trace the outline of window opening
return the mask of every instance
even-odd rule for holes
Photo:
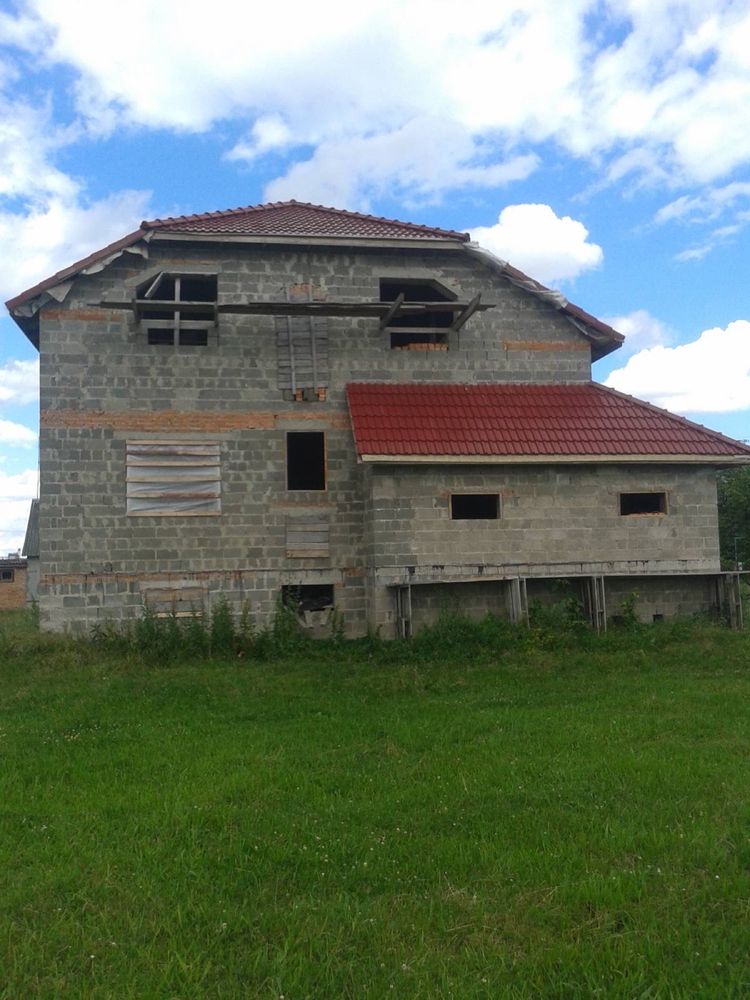
[[[127,478],[126,483],[126,509],[128,515],[176,516],[216,515],[221,511],[220,488],[220,448],[219,443],[130,441],[126,443]]]
[[[201,618],[204,612],[205,591],[199,586],[185,584],[179,580],[172,584],[149,586],[142,590],[144,607],[155,617],[162,618]]]
[[[14,570],[2,570],[0,573],[0,582],[13,582],[14,578]]]
[[[645,492],[641,493],[620,493],[620,514],[624,516],[642,514],[665,514],[667,510],[666,492]]]
[[[147,338],[149,345],[168,345],[170,346],[174,344],[174,331],[169,329],[147,328]]]
[[[313,585],[286,585],[282,587],[282,604],[298,613],[325,611],[334,608],[334,589],[332,584],[317,584]]]
[[[325,448],[325,436],[323,432],[287,432],[287,489],[292,490],[308,490],[321,491],[326,489]]]
[[[402,305],[396,316],[388,319],[387,328],[389,332],[391,348],[399,350],[447,350],[449,331],[454,321],[454,308],[440,309],[437,304],[455,302],[457,297],[437,282],[427,280],[387,278],[380,280],[380,301],[394,303],[400,300]],[[420,304],[420,308],[408,309],[408,303]],[[425,307],[435,302],[436,308]]]
[[[206,346],[208,342],[208,331],[205,329],[180,329],[179,334],[179,342],[180,346]]]
[[[166,346],[206,346],[208,342],[208,328],[216,324],[217,275],[182,275],[160,274],[147,285],[141,286],[137,293],[136,302],[137,314],[146,333],[148,344]]]
[[[493,519],[499,519],[499,494],[480,494],[452,494],[451,499],[451,517],[455,520]]]

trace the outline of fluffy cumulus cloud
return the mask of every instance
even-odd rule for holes
[[[19,423],[9,420],[0,418],[0,444],[4,446],[17,447],[29,447],[35,445],[37,440],[37,435],[33,430]]]
[[[550,206],[543,204],[521,204],[505,207],[493,226],[473,228],[471,238],[502,259],[506,260],[542,283],[551,284],[572,280],[582,273],[599,265],[603,259],[603,252],[600,246],[589,241],[589,232],[582,223],[567,216],[558,217]]]
[[[402,186],[430,194],[529,171],[532,146],[551,141],[576,157],[612,157],[613,178],[635,173],[673,182],[714,183],[750,160],[750,9],[729,0],[678,0],[669,4],[646,4],[639,0],[506,0],[480,0],[457,9],[452,0],[360,0],[324,0],[316,5],[238,4],[233,0],[214,0],[209,11],[201,0],[183,0],[178,8],[155,0],[132,0],[112,32],[113,1],[93,4],[75,0],[28,0],[0,22],[0,40],[47,65],[63,65],[73,70],[77,126],[95,135],[123,126],[201,131],[226,118],[247,121],[247,134],[228,151],[230,158],[251,160],[284,150],[303,162],[270,187],[312,198],[322,188],[324,173],[335,163],[338,169],[330,193],[348,198],[349,208],[364,203],[368,191],[391,184],[395,171],[387,152],[405,166]],[[418,148],[397,149],[429,122],[434,123]]]
[[[8,403],[21,404],[34,402],[38,399],[39,391],[39,365],[38,360],[11,360],[0,366],[0,405]]]
[[[656,346],[642,350],[630,358],[625,366],[612,372],[605,384],[621,391],[644,398],[678,413],[711,412],[719,413],[750,408],[750,321],[738,320],[723,328],[713,328],[705,331],[694,341],[674,347]]]
[[[267,185],[265,195],[270,201],[302,196],[308,201],[334,205],[353,205],[367,209],[371,198],[386,194],[407,200],[412,197],[431,198],[452,187],[492,188],[526,178],[538,164],[538,158],[532,154],[495,159],[461,126],[427,116],[411,121],[397,130],[364,137],[323,141],[310,159],[294,164],[285,175]]]
[[[628,314],[603,318],[606,323],[625,336],[626,340],[621,351],[629,353],[644,350],[657,345],[667,345],[674,340],[674,333],[668,326],[645,310],[639,309]]]
[[[8,474],[0,471],[0,557],[19,550],[23,543],[26,529],[31,498],[37,495],[38,474],[36,469],[27,469],[17,474]]]

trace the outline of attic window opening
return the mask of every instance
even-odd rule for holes
[[[177,331],[173,328],[147,327],[147,343],[152,346],[159,345],[172,346],[176,344],[180,346],[206,346],[208,342],[208,329],[187,329],[181,328]]]
[[[430,309],[429,303],[448,303],[456,301],[457,296],[435,281],[404,278],[380,278],[380,302],[395,303],[401,298],[403,303],[396,315],[388,320],[387,327],[389,332],[391,349],[404,350],[447,350],[449,331],[454,321],[454,312],[450,310]],[[413,309],[409,310],[409,303],[417,304]]]
[[[622,493],[619,498],[620,512],[622,516],[667,514],[667,498],[665,492],[643,492],[641,493]]]
[[[287,449],[287,489],[291,491],[324,491],[326,487],[326,471],[325,436],[323,432],[288,432],[286,441]]]
[[[500,514],[499,495],[495,493],[491,494],[477,494],[452,494],[451,499],[451,519],[459,520],[499,519]]]
[[[216,324],[217,275],[179,275],[163,273],[139,287],[136,297],[136,307],[141,326],[145,330],[147,343],[151,346],[177,346],[182,347],[207,346],[209,340],[208,329]]]

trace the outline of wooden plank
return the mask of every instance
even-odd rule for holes
[[[129,456],[158,457],[183,457],[200,459],[207,458],[219,458],[220,453],[218,444],[198,444],[175,442],[134,442],[130,441],[125,444]]]
[[[205,593],[203,589],[195,587],[193,588],[181,588],[163,589],[151,588],[143,590],[144,599],[148,603],[186,603],[203,602]]]
[[[202,469],[210,468],[219,469],[220,463],[218,456],[194,456],[174,457],[170,454],[146,456],[127,454],[127,466],[137,468],[159,468],[157,467],[176,469],[183,468],[187,469],[191,468]]]
[[[366,302],[290,302],[271,300],[241,303],[188,303],[188,305],[216,308],[217,313],[256,315],[302,316],[306,315],[380,318],[390,310],[392,303],[376,301]],[[460,312],[467,307],[468,302],[411,302],[406,304],[409,310],[417,312],[426,310],[435,311]],[[91,303],[89,307],[113,310],[134,310],[135,301],[103,300],[97,303]],[[494,303],[482,303],[477,307],[480,312],[494,307]],[[183,303],[168,302],[173,308],[181,307]]]
[[[451,329],[456,332],[460,330],[461,328],[467,321],[478,309],[481,301],[481,293],[478,293],[458,316],[456,316],[452,325]]]
[[[405,293],[401,292],[386,313],[381,317],[380,324],[381,329],[385,329],[389,323],[399,311],[405,299]]]

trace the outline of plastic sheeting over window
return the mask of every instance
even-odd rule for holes
[[[220,485],[220,447],[218,443],[164,442],[139,442],[126,443],[127,481],[127,514],[132,515],[165,516],[215,515],[221,513]]]

